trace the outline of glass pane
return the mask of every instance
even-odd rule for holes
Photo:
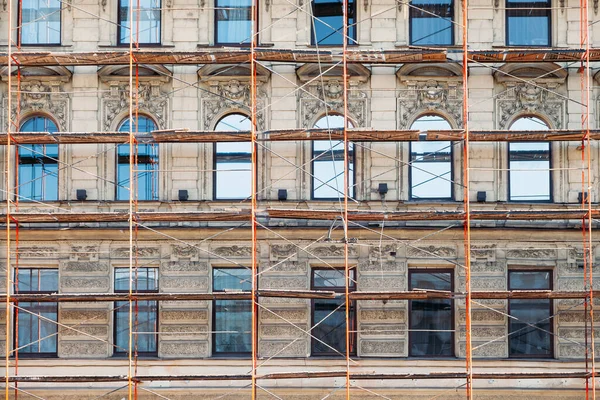
[[[343,12],[341,0],[312,0],[313,14],[312,43],[320,45],[343,45]],[[356,44],[356,31],[354,10],[355,6],[353,0],[348,0],[348,44]]]
[[[343,354],[346,350],[346,320],[344,300],[338,299],[333,300],[315,299],[313,302],[314,306],[313,317],[313,327],[312,334],[316,337],[312,339],[312,355],[325,354],[339,354],[335,350]],[[354,308],[350,309],[350,320],[354,322]],[[352,340],[351,345],[351,351],[354,352],[354,344]]]
[[[18,315],[19,323],[18,336],[18,342],[19,352],[28,353],[57,353],[57,325],[51,321],[57,321],[58,306],[57,303],[39,303],[23,302],[18,304],[22,308]]]
[[[252,32],[252,19],[251,0],[217,0],[215,13],[216,27],[216,44],[237,44],[250,43]]]
[[[251,158],[252,150],[251,143],[240,142],[215,143],[215,199],[243,199],[251,196],[252,180],[252,173]],[[247,116],[240,114],[229,114],[220,120],[215,127],[215,131],[251,131],[251,121]]]
[[[551,201],[550,181],[551,183],[550,147],[550,143],[509,143],[509,179],[510,201]],[[517,119],[510,127],[511,130],[546,130],[550,128],[539,118],[531,117]]]
[[[39,44],[43,45],[50,44],[60,44],[61,40],[61,0],[22,0],[22,4],[21,17],[22,21],[21,32],[21,40],[22,44]]]
[[[251,277],[252,273],[249,268],[213,268],[213,291],[237,290],[246,291],[250,291],[252,287],[252,282]]]
[[[345,270],[341,269],[313,269],[313,287],[316,289],[323,288],[321,289],[341,288],[341,289],[345,288]],[[349,287],[354,289],[355,285],[355,270],[351,269],[349,272]]]
[[[137,273],[134,268],[132,277],[133,279],[134,291],[158,291],[158,274],[159,272],[157,268],[137,268]],[[115,273],[115,283],[114,288],[115,292],[129,291],[129,282],[130,272],[129,268],[115,268],[114,275]]]
[[[18,275],[17,274],[18,281],[16,289],[17,291],[22,293],[29,292],[58,292],[58,269],[37,269],[19,268]]]
[[[454,356],[453,331],[453,300],[444,299],[438,300],[414,300],[410,302],[410,326],[409,339],[410,347],[409,352],[411,356]],[[410,272],[410,290],[420,289],[452,291],[452,272]]]
[[[551,289],[551,280],[552,278],[551,271],[510,271],[509,290],[547,290]]]
[[[453,5],[451,0],[417,0],[411,2],[410,13],[410,26],[411,44],[416,45],[449,45],[453,44],[453,25],[452,21],[453,15]]]
[[[539,356],[537,357],[550,356],[552,353],[552,342],[550,332],[551,328],[550,309],[550,300],[510,300],[510,315],[518,319],[509,318],[509,354],[512,356]]]
[[[252,351],[251,336],[251,321],[252,315],[251,306],[252,302],[248,300],[215,300],[214,305],[215,318],[214,353],[248,353]]]
[[[136,346],[138,352],[152,353],[157,351],[157,322],[158,306],[156,301],[138,301],[133,303],[134,309],[137,308],[137,316],[134,315],[133,325],[134,339],[134,346]],[[115,302],[115,338],[117,347],[115,351],[120,353],[127,352],[129,345],[129,302]]]
[[[411,159],[410,173],[411,185],[411,199],[452,199],[452,142],[442,141],[440,142],[414,142],[410,143]],[[422,131],[435,130],[445,130],[452,129],[448,121],[441,117],[432,115],[418,118],[412,125],[411,129]]]
[[[516,45],[533,46],[550,46],[549,41],[551,6],[549,1],[515,0],[508,0],[506,4],[507,24],[507,45],[512,46]]]
[[[133,41],[142,44],[156,44],[160,43],[161,17],[161,4],[160,0],[135,0],[133,3]],[[120,0],[119,17],[121,26],[120,31],[119,44],[129,43],[130,39],[130,0]]]
[[[139,144],[137,147],[137,166],[135,175],[138,195],[138,200],[158,200],[158,175],[157,171],[159,166],[158,151],[158,145],[154,144]],[[130,148],[129,144],[117,145],[117,187],[116,200],[128,200],[130,195]],[[132,131],[143,132],[150,132],[157,129],[156,125],[153,120],[147,117],[141,116],[137,119],[137,125],[133,121]],[[130,122],[128,119],[123,122],[119,128],[119,132],[129,132],[130,126]]]

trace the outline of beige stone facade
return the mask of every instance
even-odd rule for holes
[[[48,116],[62,132],[115,132],[129,113],[129,70],[127,66],[49,66],[23,69],[19,98],[8,111],[7,67],[3,69],[0,87],[3,130],[12,118],[22,122],[33,116]],[[463,76],[457,53],[448,52],[451,62],[440,64],[353,64],[349,69],[348,114],[355,127],[379,129],[410,129],[414,121],[425,115],[443,116],[455,130],[463,126]],[[473,130],[507,129],[521,116],[536,116],[553,129],[581,129],[582,97],[579,63],[471,64],[468,78],[469,124]],[[581,220],[508,221],[472,221],[471,282],[473,291],[506,291],[509,269],[552,270],[552,289],[562,291],[584,291]],[[356,291],[408,291],[409,270],[452,270],[454,292],[465,293],[463,221],[424,221],[382,222],[349,227],[349,266],[357,269]],[[10,268],[57,268],[60,293],[113,293],[115,269],[131,266],[128,223],[86,222],[53,224],[20,224],[18,243],[13,229]],[[251,266],[251,230],[239,222],[192,222],[175,220],[142,224],[136,236],[134,256],[137,266],[159,268],[159,293],[212,293],[214,267]],[[249,66],[245,65],[182,65],[140,65],[139,110],[161,129],[214,130],[220,119],[231,113],[247,113],[251,105]],[[585,372],[586,315],[582,298],[552,300],[553,357],[546,359],[510,359],[508,300],[473,300],[472,339],[475,372]],[[409,300],[360,300],[356,302],[356,355],[350,365],[356,373],[402,373],[465,372],[465,298],[459,294],[453,302],[454,358],[409,358]],[[312,268],[345,266],[342,225],[325,221],[262,218],[259,212],[258,289],[311,290]],[[343,81],[339,66],[272,62],[258,65],[257,130],[312,128],[327,113],[343,113]],[[172,375],[249,374],[250,359],[213,355],[214,303],[209,301],[159,301],[157,357],[139,358],[137,375]],[[59,304],[57,355],[51,359],[19,358],[18,375],[128,375],[127,358],[114,356],[114,302],[66,302]],[[363,211],[461,211],[464,200],[461,145],[453,145],[451,201],[413,201],[410,192],[409,142],[364,142],[355,145],[355,199],[349,207]],[[477,210],[566,210],[579,208],[578,196],[583,190],[580,141],[551,142],[551,203],[510,203],[508,175],[508,145],[504,142],[471,144],[469,196],[474,203],[478,192],[486,192],[486,201],[475,205]],[[116,201],[116,144],[59,145],[58,202],[19,202],[19,213],[86,212],[129,212],[129,201]],[[158,145],[156,201],[139,201],[142,212],[228,211],[247,210],[250,202],[214,200],[214,143],[162,143]],[[261,297],[258,315],[258,354],[261,373],[338,370],[346,369],[345,359],[313,357],[311,353],[311,299]],[[266,142],[258,147],[258,197],[261,208],[340,210],[339,202],[312,199],[311,142]],[[117,1],[66,0],[61,15],[61,46],[23,47],[22,51],[84,52],[117,50]],[[214,5],[212,1],[162,0],[161,45],[151,50],[184,52],[214,47]],[[409,45],[409,6],[404,1],[356,0],[358,49],[397,49]],[[259,4],[260,45],[280,49],[311,49],[309,1],[267,0]],[[474,382],[478,399],[584,399],[585,378],[487,379]],[[352,399],[463,399],[464,379],[381,380],[353,380]],[[188,381],[141,383],[138,399],[250,399],[246,381]],[[505,46],[505,2],[469,1],[469,47],[475,51]],[[344,377],[264,380],[260,399],[277,398],[296,400],[345,398]],[[106,395],[127,381],[84,384],[22,383],[19,399],[127,399],[126,388]],[[552,47],[579,48],[579,1],[552,1]],[[590,105],[591,129],[600,129],[600,77],[593,75]],[[597,208],[600,148],[594,140],[591,149],[592,203]],[[5,169],[0,185],[0,199],[12,192],[18,175]],[[7,48],[8,18],[6,3],[0,10],[0,46]],[[460,1],[455,3],[454,44],[462,45]],[[0,332],[14,346],[14,317],[7,332],[5,311],[1,311]],[[600,47],[600,23],[590,25],[591,47]],[[0,163],[16,165],[16,154],[1,148]],[[600,252],[595,236],[592,245],[594,274],[600,266]],[[590,18],[599,21],[597,1],[590,5]],[[76,201],[77,189],[86,189],[87,201]],[[277,200],[279,189],[286,189],[289,197],[284,203]],[[384,200],[378,192],[380,182],[389,185]],[[178,201],[179,190],[188,190],[189,201]],[[4,272],[0,277],[0,292],[8,289]],[[6,341],[0,341],[0,352],[6,354]],[[10,358],[12,376],[17,360]],[[6,256],[5,239],[0,254]]]

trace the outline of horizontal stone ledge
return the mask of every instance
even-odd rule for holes
[[[467,379],[467,373],[461,372],[425,373],[421,374],[409,373],[354,373],[350,372],[350,379],[357,380],[403,380],[408,379],[412,380],[427,379]],[[592,377],[592,373],[584,372],[561,372],[557,373],[543,372],[530,372],[526,373],[472,373],[472,379],[586,379]],[[12,376],[8,377],[9,382],[54,382],[73,383],[96,382],[121,382],[130,380],[127,375],[100,376]],[[133,376],[132,380],[137,382],[152,381],[228,381],[251,380],[253,375],[247,374],[237,375],[141,375]],[[286,372],[258,375],[255,378],[267,380],[282,379],[327,378],[344,377],[348,374],[344,369],[334,371],[312,371]],[[594,376],[600,376],[597,372]]]

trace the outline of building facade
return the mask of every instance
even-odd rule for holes
[[[337,140],[258,141],[255,172],[252,168],[252,145],[247,142],[161,142],[148,139],[151,132],[249,132],[253,102],[257,132],[343,129],[345,111],[349,129],[432,132],[464,129],[462,3],[451,0],[421,2],[349,0],[347,44],[352,51],[446,50],[444,62],[364,63],[348,63],[346,101],[341,63],[259,61],[256,65],[255,103],[250,63],[156,63],[135,65],[134,89],[128,64],[5,66],[1,71],[2,129],[30,133],[138,133],[142,139],[131,148],[129,142],[79,144],[15,142],[0,153],[5,170],[0,188],[4,211],[24,215],[130,213],[130,193],[134,191],[136,213],[209,213],[249,211],[254,179],[258,205],[257,286],[265,293],[256,306],[258,375],[286,372],[345,371],[347,352],[353,374],[407,374],[464,373],[467,347],[465,247],[462,218],[387,220],[387,213],[462,212],[466,192],[476,212],[532,211],[540,214],[581,210],[589,186],[593,210],[598,202],[599,147],[593,139],[582,163],[582,140],[472,142],[467,156],[462,141],[398,141],[358,140],[345,147]],[[5,246],[0,289],[18,295],[127,293],[172,294],[174,299],[127,301],[20,301],[1,314],[2,355],[10,348],[8,376],[128,376],[130,350],[135,351],[135,376],[247,375],[252,366],[252,299],[234,294],[252,290],[252,230],[247,221],[177,219],[130,223],[92,219],[76,222],[13,222],[8,255]],[[532,291],[574,293],[571,297],[516,298],[483,296],[472,300],[471,336],[475,373],[547,373],[555,377],[474,380],[474,392],[483,399],[518,398],[580,399],[585,396],[586,348],[591,348],[593,327],[585,303],[587,265],[600,265],[597,241],[583,238],[581,218],[556,217],[525,220],[481,219],[471,221],[471,290],[477,292]],[[252,31],[250,1],[142,0],[132,15],[127,0],[80,1],[26,0],[0,9],[0,41],[5,52],[11,31],[12,52],[128,53],[131,26],[140,51],[186,54],[248,46]],[[588,71],[580,62],[548,57],[548,62],[470,63],[467,76],[469,130],[533,133],[581,130],[588,105],[590,129],[599,129],[600,88],[596,61]],[[476,0],[468,3],[469,50],[545,51],[550,55],[581,48],[579,1],[512,2]],[[341,2],[266,0],[258,4],[258,47],[274,50],[339,52],[343,43]],[[352,379],[351,398],[463,398],[465,379],[458,376],[444,379]],[[142,399],[250,399],[248,380],[170,380],[142,379],[135,397]],[[9,398],[127,399],[127,382],[20,382]],[[310,399],[345,398],[344,376],[260,380],[259,398]],[[262,212],[267,209],[340,212],[346,194],[351,211],[381,213],[380,221],[350,222],[345,236],[342,218],[281,218]],[[346,293],[426,291],[449,296],[403,300],[366,295],[345,303]],[[598,3],[589,3],[589,47],[600,47]],[[232,294],[184,302],[177,294]],[[470,160],[470,180],[466,182],[463,167],[465,156]],[[583,73],[589,73],[590,91],[581,90]],[[305,296],[267,295],[288,290]],[[319,299],[316,290],[331,293]]]

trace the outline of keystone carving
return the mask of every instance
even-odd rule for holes
[[[69,130],[69,119],[70,99],[63,89],[63,82],[56,80],[52,81],[28,80],[21,83],[20,90],[21,94],[19,103],[15,102],[12,103],[11,118],[17,120],[17,107],[19,107],[19,114],[22,115],[39,112],[49,113],[57,123],[59,130]],[[8,100],[5,96],[3,103],[5,110],[8,106]]]
[[[307,85],[304,90],[300,92],[299,97],[300,120],[303,128],[312,128],[316,120],[325,110],[344,114],[343,83],[339,80],[333,79],[313,84]],[[358,82],[350,81],[350,87],[348,93],[348,112],[351,117],[357,126],[365,126],[367,119],[367,93],[360,90]]]
[[[139,87],[133,94],[133,102],[137,102],[139,109],[155,118],[161,128],[167,127],[168,103],[167,96],[162,92],[160,88],[162,84],[161,80],[157,79],[146,82],[140,82]],[[115,118],[125,112],[129,107],[129,87],[128,83],[120,81],[108,81],[109,91],[103,94],[102,103],[104,130],[109,131],[115,127]]]
[[[231,111],[239,110],[246,113],[250,112],[252,103],[250,87],[250,83],[234,79],[227,81],[210,81],[210,93],[201,100],[204,125],[204,130],[209,130],[213,128],[219,118]],[[257,130],[265,130],[265,114],[264,110],[266,94],[259,85],[257,100]]]
[[[538,83],[534,85],[509,81],[503,83],[506,90],[499,94],[497,98],[496,104],[498,119],[498,124],[500,129],[507,129],[516,116],[523,113],[534,114],[541,114],[549,119],[553,128],[560,129],[564,128],[564,124],[566,105],[566,100],[555,92],[560,85],[557,83]]]
[[[400,91],[398,99],[399,121],[400,127],[408,129],[416,117],[427,113],[436,112],[440,112],[444,113],[452,119],[458,126],[462,126],[462,121],[463,111],[462,106],[463,92],[460,88],[461,83],[457,81],[440,82],[432,79],[425,81],[407,81],[407,89]]]

